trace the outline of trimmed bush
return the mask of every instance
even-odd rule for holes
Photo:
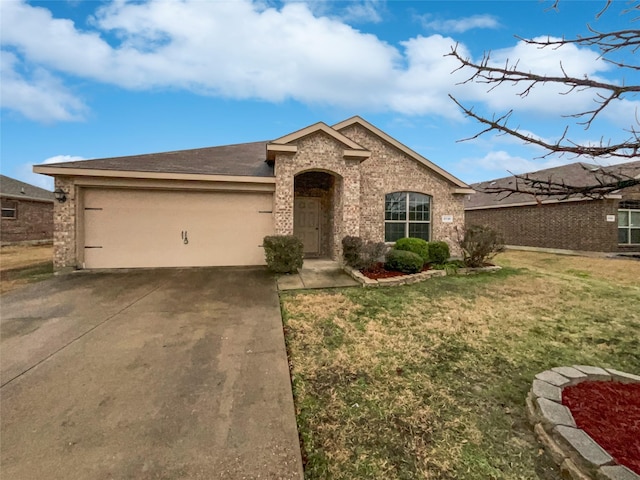
[[[266,262],[269,269],[277,273],[295,273],[303,266],[303,242],[298,238],[291,235],[276,235],[274,236],[266,236],[263,240]]]
[[[418,238],[409,237],[407,238],[402,238],[396,241],[394,248],[396,250],[404,251],[408,251],[414,253],[418,255],[422,258],[424,264],[430,262],[428,242],[422,239]]]
[[[360,268],[364,270],[372,269],[377,263],[384,262],[389,248],[384,242],[374,242],[370,241],[364,244],[360,257]]]
[[[488,260],[492,258],[498,253],[504,251],[504,245],[501,236],[494,230],[487,226],[481,226],[475,225],[466,229],[462,237],[457,240],[463,252],[465,265],[469,267],[484,267]]]
[[[347,236],[342,239],[343,253],[343,258],[346,264],[351,267],[358,270],[369,269],[379,262],[384,262],[385,257],[388,247],[384,242],[373,242],[369,241],[365,243],[360,237],[352,236]]]
[[[411,274],[421,272],[424,262],[421,256],[410,251],[393,249],[387,253],[385,268],[389,270],[393,270]]]
[[[342,240],[343,254],[343,258],[346,264],[351,267],[355,269],[359,269],[360,260],[361,254],[362,256],[363,241],[360,237],[354,236],[345,236]]]
[[[449,247],[447,243],[443,241],[434,241],[432,242],[428,242],[428,254],[430,263],[443,264],[449,259],[450,255],[450,251]]]

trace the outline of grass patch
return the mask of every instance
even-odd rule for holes
[[[288,293],[281,294],[300,436],[303,446],[306,478],[471,479],[556,479],[559,475],[555,466],[538,444],[527,421],[524,400],[535,373],[558,365],[593,364],[639,373],[640,286],[640,262],[630,261],[560,257],[524,252],[508,252],[496,260],[507,268],[495,274],[436,278],[423,283],[393,288],[357,289]],[[618,279],[608,268],[622,272]]]

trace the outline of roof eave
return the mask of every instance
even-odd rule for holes
[[[80,168],[64,167],[58,167],[51,165],[35,165],[32,170],[36,173],[53,176],[71,176],[94,177],[128,178],[170,180],[191,180],[200,181],[223,182],[260,183],[275,183],[275,177],[266,177],[235,175],[203,174],[162,172],[155,172],[120,170],[107,170]]]

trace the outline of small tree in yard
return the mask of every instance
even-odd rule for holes
[[[480,226],[476,225],[467,228],[461,236],[458,230],[458,243],[463,253],[463,261],[467,267],[475,268],[485,266],[489,260],[497,254],[504,251],[504,245],[501,237],[496,231],[487,226]]]

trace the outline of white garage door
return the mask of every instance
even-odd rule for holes
[[[273,198],[272,193],[247,193],[98,189],[86,189],[84,193],[84,268],[169,267],[257,265],[265,264],[262,242],[265,235],[273,234],[272,206]]]

